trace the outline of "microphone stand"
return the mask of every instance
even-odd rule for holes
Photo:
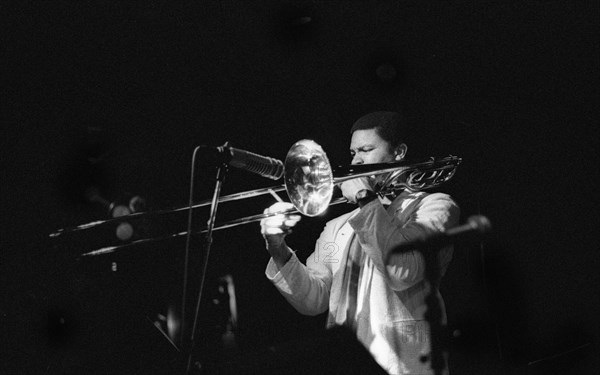
[[[425,299],[427,309],[424,315],[425,319],[429,324],[430,330],[430,339],[431,345],[429,358],[432,369],[436,375],[441,375],[445,367],[445,363],[443,354],[447,349],[447,326],[442,324],[443,313],[437,292],[441,276],[437,256],[440,249],[436,247],[426,247],[420,250],[423,255],[425,262],[425,278],[430,285],[430,291],[428,295]],[[427,361],[426,355],[420,360]]]
[[[426,305],[425,320],[428,322],[430,331],[430,351],[429,358],[426,354],[419,359],[423,362],[430,361],[430,365],[435,375],[442,375],[445,367],[445,362],[443,354],[444,350],[447,350],[447,327],[442,322],[443,315],[441,305],[437,294],[438,286],[441,276],[437,256],[442,244],[430,244],[423,242],[418,242],[399,246],[386,256],[386,266],[394,254],[417,250],[423,255],[425,264],[425,271],[424,275],[425,281],[429,283],[430,287],[430,291],[425,300]]]
[[[200,308],[203,290],[207,272],[210,251],[213,240],[212,235],[213,229],[215,225],[217,209],[222,186],[229,168],[227,163],[223,163],[217,168],[217,173],[215,187],[212,199],[209,219],[207,227],[205,253],[203,267],[201,275],[200,285],[196,304],[194,320],[192,332],[190,338],[190,343],[185,374],[191,374],[192,366],[197,370],[202,370],[202,363],[199,361],[193,361],[193,355],[196,344],[196,339],[197,333],[199,312]]]
[[[467,224],[452,229],[443,234],[437,233],[412,242],[403,244],[393,249],[387,254],[385,265],[389,264],[390,259],[394,254],[417,250],[423,255],[425,266],[424,278],[430,285],[430,292],[425,299],[427,309],[424,316],[430,327],[431,337],[431,350],[430,359],[425,356],[421,357],[421,362],[431,361],[431,367],[435,374],[442,374],[445,367],[445,362],[443,354],[444,350],[448,350],[448,338],[447,326],[442,323],[443,316],[440,301],[437,295],[438,286],[441,279],[441,273],[437,257],[440,249],[454,243],[460,237],[470,236],[474,234],[479,236],[491,229],[491,224],[485,216],[478,215],[470,217]]]

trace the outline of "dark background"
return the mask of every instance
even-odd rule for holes
[[[598,365],[598,154],[598,1],[394,1],[203,1],[189,2],[21,2],[18,7],[3,6],[2,162],[1,315],[1,366],[9,373],[149,373],[174,371],[181,359],[151,323],[181,296],[184,240],[177,239],[135,247],[90,259],[79,259],[77,255],[118,242],[113,229],[93,230],[52,242],[47,236],[58,229],[107,218],[106,209],[85,199],[86,188],[95,187],[110,201],[126,201],[135,194],[144,197],[152,210],[184,206],[188,200],[191,156],[195,145],[220,145],[227,141],[239,148],[282,159],[295,141],[309,137],[322,145],[334,165],[348,163],[349,126],[359,117],[373,110],[404,110],[416,130],[408,152],[415,158],[456,154],[465,159],[454,179],[442,188],[460,203],[463,218],[479,213],[489,216],[495,231],[482,243],[459,243],[442,287],[452,332],[450,371],[454,373],[591,373]],[[242,355],[270,353],[268,348],[308,339],[321,333],[325,317],[303,317],[293,310],[263,276],[268,257],[256,223],[215,233],[207,280],[207,297],[215,293],[217,278],[229,273],[235,280],[240,316],[236,342]],[[304,218],[288,242],[306,259],[325,222],[351,207],[335,206],[320,218]],[[224,194],[270,186],[272,181],[234,169],[225,181]],[[139,233],[161,234],[185,230],[185,214],[135,224]],[[274,201],[265,198],[220,206],[219,218],[256,214]],[[214,184],[211,169],[196,168],[195,201],[209,198]],[[205,346],[218,346],[208,334],[222,313],[209,304],[203,308]],[[199,209],[193,224],[200,229],[208,215]],[[202,250],[194,246],[196,264]]]

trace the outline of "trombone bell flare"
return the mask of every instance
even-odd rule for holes
[[[295,143],[290,149],[285,160],[285,170],[284,174],[286,191],[292,203],[300,213],[310,217],[316,216],[324,212],[327,208],[332,198],[334,185],[332,169],[328,159],[321,146],[311,140],[302,140]]]

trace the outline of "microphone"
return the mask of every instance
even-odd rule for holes
[[[284,165],[282,161],[272,158],[260,155],[247,151],[226,146],[214,147],[201,146],[205,163],[212,165],[227,164],[240,169],[243,169],[270,179],[277,180],[283,176],[284,172]]]
[[[393,249],[390,254],[402,253],[417,248],[440,248],[451,244],[458,240],[466,237],[479,236],[491,231],[491,222],[487,217],[480,215],[475,215],[468,218],[465,224],[451,228],[443,232],[437,232],[433,234],[427,235],[399,246]]]
[[[488,233],[491,229],[491,223],[489,219],[485,216],[481,215],[476,215],[468,217],[466,224],[451,228],[442,233],[446,237],[450,239],[456,239],[459,237],[463,237],[467,235],[473,234],[478,235]]]

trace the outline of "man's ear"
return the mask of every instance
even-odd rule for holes
[[[396,148],[396,149],[394,153],[394,157],[396,161],[400,161],[400,160],[404,159],[405,156],[408,148],[406,144],[402,143]]]

